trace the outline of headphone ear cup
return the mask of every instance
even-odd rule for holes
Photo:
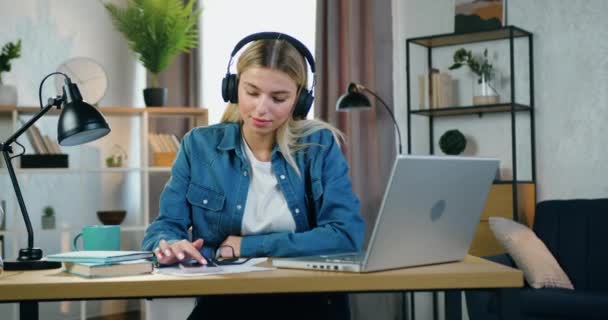
[[[234,74],[227,74],[222,80],[222,97],[225,102],[236,103],[238,102],[238,77]]]
[[[310,91],[304,88],[299,95],[293,114],[293,117],[297,119],[305,119],[312,105],[314,98]]]

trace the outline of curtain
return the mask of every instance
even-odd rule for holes
[[[335,104],[339,96],[344,94],[349,83],[354,82],[365,86],[376,93],[392,108],[393,104],[392,31],[391,0],[339,0],[331,1],[317,0],[316,59],[315,116],[336,126],[345,133],[346,139],[343,150],[350,165],[350,173],[354,190],[361,202],[361,212],[367,223],[366,244],[368,242],[396,154],[395,133],[394,126],[389,114],[381,104],[369,96],[373,106],[371,110],[345,113],[335,111]],[[400,294],[353,294],[351,300],[353,319],[393,319],[400,316],[402,307]]]

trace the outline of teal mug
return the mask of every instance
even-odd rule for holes
[[[92,250],[115,251],[120,250],[120,226],[116,225],[94,225],[90,226],[84,226],[81,233],[78,234],[73,240],[73,251],[79,251],[83,250],[88,251]],[[78,240],[82,238],[83,246],[82,244],[82,249],[78,248]]]

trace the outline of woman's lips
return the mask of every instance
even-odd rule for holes
[[[267,120],[258,118],[252,117],[253,122],[255,126],[262,127],[263,127],[271,123],[271,120]]]

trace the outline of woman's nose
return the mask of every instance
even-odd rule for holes
[[[267,97],[263,95],[262,94],[256,102],[256,110],[258,113],[259,114],[263,114],[267,112],[269,108],[268,105],[270,101],[271,100]]]

